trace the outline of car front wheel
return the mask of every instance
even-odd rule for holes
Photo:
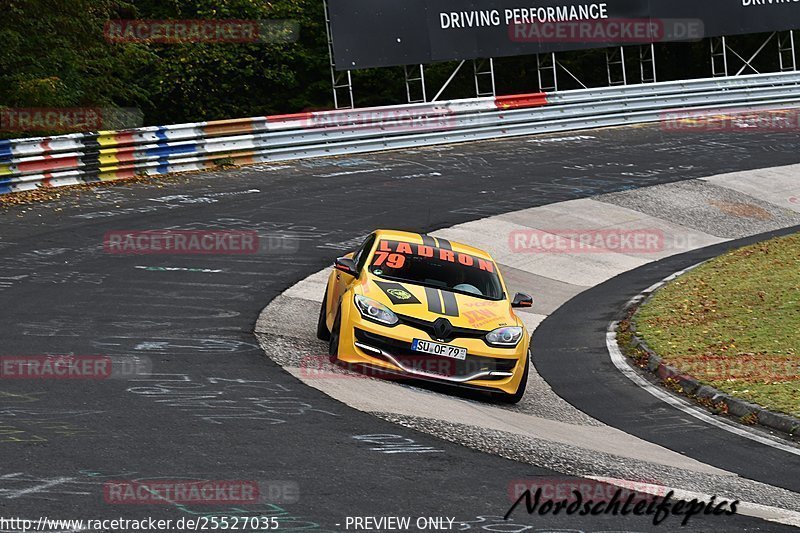
[[[331,362],[335,364],[338,360],[338,352],[340,335],[341,321],[341,308],[337,314],[337,315],[330,333],[329,346],[329,357]]]
[[[329,341],[330,337],[330,332],[327,327],[326,320],[327,294],[327,290],[326,291],[322,303],[320,310],[317,327],[317,338],[324,341]]]

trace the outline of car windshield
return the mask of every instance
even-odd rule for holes
[[[372,258],[369,269],[372,274],[383,278],[407,282],[491,300],[503,300],[504,294],[494,261],[477,257],[472,255],[436,247],[404,242],[381,240]]]

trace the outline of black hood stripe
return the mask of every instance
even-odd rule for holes
[[[441,292],[444,305],[444,313],[446,316],[457,317],[459,316],[459,311],[457,301],[454,293],[447,291],[439,291]]]
[[[425,287],[425,292],[426,298],[428,305],[428,311],[434,313],[439,314],[443,314],[442,302],[438,290],[430,287]]]
[[[451,242],[445,239],[439,238],[438,240],[439,244],[439,248],[446,250],[452,250]]]
[[[426,234],[422,234],[421,236],[423,243],[423,245],[428,246],[436,247],[436,242],[434,238]]]

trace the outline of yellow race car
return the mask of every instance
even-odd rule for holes
[[[379,230],[369,235],[357,251],[337,259],[328,281],[318,321],[317,337],[329,341],[329,354],[333,362],[364,367],[387,375],[438,381],[491,392],[499,400],[512,403],[519,402],[524,395],[530,362],[530,338],[525,326],[512,309],[533,306],[532,297],[518,293],[510,300],[503,278],[490,255],[476,248],[423,234],[385,230]]]

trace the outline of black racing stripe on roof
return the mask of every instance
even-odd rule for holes
[[[422,242],[423,240],[423,245],[429,246],[436,247],[436,242],[434,238],[426,234],[421,234]]]
[[[451,242],[445,239],[439,238],[438,240],[439,244],[439,248],[446,250],[452,250],[452,247]]]

